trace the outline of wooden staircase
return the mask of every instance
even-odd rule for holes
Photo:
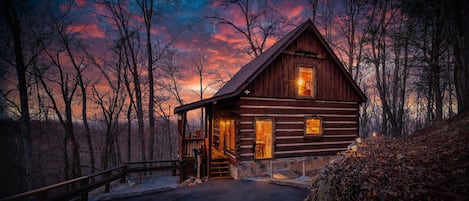
[[[211,160],[210,175],[212,178],[221,179],[230,179],[232,178],[230,172],[230,165],[227,159],[225,158],[219,158]]]

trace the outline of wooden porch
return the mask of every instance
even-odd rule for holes
[[[227,178],[231,178],[230,164],[224,152],[219,150],[212,145],[214,144],[210,144],[211,140],[209,140],[207,132],[203,131],[195,131],[191,132],[187,132],[187,135],[185,135],[182,145],[182,160],[184,165],[181,169],[180,180],[182,181],[188,178],[189,175],[196,176],[198,171],[193,167],[197,167],[197,157],[201,157],[200,173],[201,177],[218,178],[216,179]]]

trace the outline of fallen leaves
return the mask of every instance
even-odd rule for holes
[[[310,194],[306,200],[420,200],[467,200],[469,196],[469,177],[468,173],[469,161],[469,146],[468,142],[469,130],[469,114],[454,120],[440,123],[424,129],[406,138],[369,138],[358,144],[357,152],[351,151],[342,152],[336,160],[324,168],[314,180],[310,190]]]

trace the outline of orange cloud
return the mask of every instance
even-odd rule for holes
[[[301,6],[299,6],[292,8],[293,9],[289,12],[289,16],[290,18],[300,16],[302,14],[304,7],[300,5]]]
[[[105,36],[105,34],[101,27],[100,27],[96,24],[92,24],[88,25],[84,24],[72,24],[74,25],[70,25],[67,29],[67,32],[72,33],[80,33],[80,36],[83,38],[104,38]]]

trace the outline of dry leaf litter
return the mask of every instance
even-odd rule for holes
[[[469,200],[469,181],[468,177],[469,157],[468,137],[469,133],[469,115],[465,115],[428,127],[417,132],[408,137],[400,138],[369,137],[358,144],[357,151],[348,151],[340,153],[338,158],[325,167],[314,179],[310,189],[310,193],[305,201],[366,200]]]

